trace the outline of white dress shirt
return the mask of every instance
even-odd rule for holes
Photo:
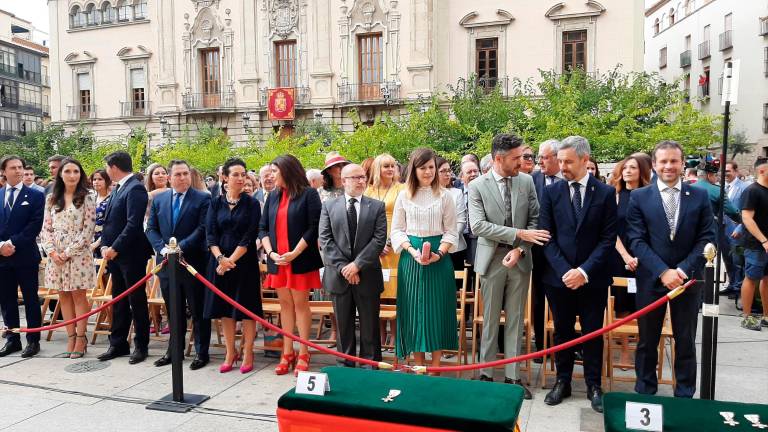
[[[495,167],[491,169],[491,172],[493,176],[498,188],[502,198],[502,200],[504,200],[506,191],[506,177],[499,174],[495,171]]]
[[[14,206],[17,204],[17,200],[20,192],[20,190],[23,186],[23,182],[19,182],[18,184],[14,185],[6,184],[5,198],[3,203],[4,207],[10,201],[11,189],[15,187],[16,188],[14,192],[13,200]]]

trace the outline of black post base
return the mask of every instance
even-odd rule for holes
[[[183,395],[183,401],[177,402],[173,400],[173,394],[170,394],[148,405],[145,409],[153,410],[180,413],[185,413],[209,399],[211,396],[205,395],[189,394],[187,393]]]

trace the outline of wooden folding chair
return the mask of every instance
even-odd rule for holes
[[[621,351],[615,339],[633,338],[639,341],[639,330],[637,321],[634,320],[613,330],[609,334],[605,345],[609,391],[612,389],[613,382],[636,382],[636,374],[616,375],[615,368],[635,370],[634,360],[630,363],[622,363],[614,361],[615,351]],[[667,308],[658,349],[657,379],[659,384],[675,385],[674,368],[674,342],[669,309]],[[615,297],[609,292],[607,315],[607,325],[611,324],[617,320],[615,312]],[[671,378],[665,378],[663,373],[667,347],[668,343],[671,351]],[[613,277],[613,287],[628,287],[628,279],[623,277]],[[634,352],[634,348],[629,349]]]
[[[103,276],[106,270],[106,261],[99,259],[94,259],[94,265],[98,266],[96,278],[92,287],[87,289],[86,293],[86,297],[89,303],[93,303],[90,300],[94,292],[94,291],[98,289],[98,285],[103,281]],[[51,313],[50,324],[52,325],[57,323],[58,319],[62,317],[58,293],[54,295],[50,294],[44,297],[44,302],[42,307],[43,313],[48,309],[50,301],[55,299],[57,302],[53,312]],[[49,330],[46,338],[47,342],[52,340],[53,331],[60,331],[65,330],[65,326],[59,329]]]
[[[93,324],[94,324],[91,334],[91,344],[95,345],[98,335],[107,335],[111,334],[112,310],[110,306],[96,314]],[[110,273],[105,284],[102,289],[98,286],[101,285],[101,279],[97,279],[97,289],[90,298],[92,304],[92,308],[97,308],[112,300],[112,276]]]
[[[456,362],[446,362],[441,358],[441,364],[446,363],[459,366],[468,362],[467,357],[468,356],[466,347],[467,343],[466,332],[466,321],[465,310],[467,295],[468,271],[465,269],[460,271],[454,271],[454,276],[456,280],[461,282],[461,287],[457,293],[457,300],[456,317],[458,325],[458,350],[444,350],[443,354],[453,354],[456,358]],[[457,377],[461,377],[461,372],[457,372]]]
[[[168,312],[164,298],[163,299],[160,284],[160,278],[156,275],[154,275],[147,284],[147,297],[150,319],[153,325],[155,338],[160,338],[162,329],[162,312],[164,308],[168,314]],[[149,270],[147,271],[151,271],[150,267],[153,263],[152,261],[148,266]]]
[[[389,272],[389,278],[384,280],[384,290],[380,296],[381,303],[379,317],[381,322],[385,324],[390,323],[391,332],[382,346],[383,349],[394,349],[396,333],[396,324],[397,314],[396,309],[397,287],[397,269],[382,269]],[[397,363],[397,359],[396,355],[383,355],[382,357]]]

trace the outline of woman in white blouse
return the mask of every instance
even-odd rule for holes
[[[451,194],[439,186],[436,170],[436,155],[431,149],[419,148],[412,152],[407,171],[406,189],[400,192],[395,204],[391,233],[392,246],[398,254],[401,250],[398,268],[396,353],[399,358],[405,358],[413,353],[416,365],[424,365],[426,352],[432,352],[432,366],[439,366],[442,350],[456,350],[458,345],[456,326],[456,300],[452,261],[445,256],[456,249],[458,239],[455,204]]]
[[[446,189],[453,199],[456,209],[456,223],[458,239],[456,250],[450,254],[454,269],[460,271],[464,270],[465,252],[467,248],[466,242],[463,235],[467,220],[468,215],[467,210],[467,206],[462,189],[453,187],[452,169],[450,163],[444,158],[437,156],[436,163],[439,182],[441,187]]]

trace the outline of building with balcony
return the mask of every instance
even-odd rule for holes
[[[48,75],[48,48],[32,41],[32,23],[0,9],[0,140],[8,140],[37,130],[50,119],[50,110],[49,103],[50,91]]]
[[[722,114],[723,74],[725,64],[732,60],[740,60],[738,103],[731,108],[731,131],[745,131],[749,143],[755,146],[753,152],[741,157],[742,164],[747,169],[757,155],[768,156],[768,2],[763,0],[747,1],[712,0],[659,0],[645,11],[646,34],[645,39],[645,70],[652,73],[657,72],[668,82],[678,81],[687,95],[687,99],[698,108],[712,114]],[[662,50],[673,58],[679,56],[679,64],[662,67],[657,56]]]
[[[236,142],[243,142],[250,133],[261,139],[281,127],[287,133],[301,121],[335,122],[344,130],[355,128],[349,113],[356,109],[362,122],[371,122],[385,113],[404,114],[407,102],[425,98],[472,76],[485,88],[500,87],[506,95],[512,79],[538,79],[538,69],[566,72],[578,67],[589,72],[607,71],[621,64],[626,71],[641,71],[643,66],[643,0],[583,0],[518,2],[436,0],[49,0],[52,59],[52,80],[58,91],[52,102],[52,120],[71,128],[84,123],[101,139],[127,135],[132,127],[147,127],[155,146],[166,136],[174,137],[205,122],[221,128]],[[274,88],[293,88],[295,120],[270,121],[268,114],[269,95]]]

